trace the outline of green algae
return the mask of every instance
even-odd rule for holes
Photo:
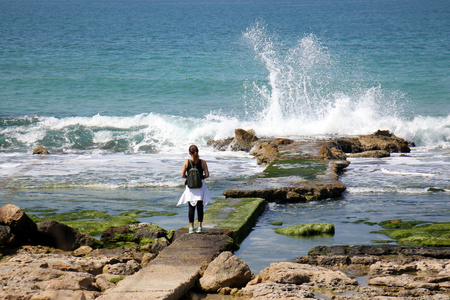
[[[278,228],[275,231],[276,233],[291,237],[300,237],[323,236],[332,236],[335,232],[335,228],[333,224],[329,223],[311,223],[307,224],[300,224],[286,227]]]
[[[319,175],[324,175],[327,169],[327,165],[318,160],[307,159],[301,158],[292,158],[290,159],[278,159],[273,162],[268,166],[266,168],[261,176],[267,178],[282,177],[295,176],[299,176],[308,180],[314,180]]]
[[[380,225],[386,229],[377,231],[375,233],[382,233],[395,240],[398,244],[418,246],[450,246],[450,222],[432,223],[421,221],[412,221],[404,222],[401,220],[389,220],[380,222]]]
[[[100,234],[109,227],[117,227],[122,225],[126,225],[140,223],[137,218],[149,217],[161,215],[173,215],[177,213],[166,212],[164,211],[160,212],[139,210],[132,210],[123,212],[116,216],[112,216],[105,211],[89,210],[76,209],[66,212],[58,213],[53,209],[42,209],[29,209],[30,214],[29,215],[34,222],[38,224],[44,220],[54,220],[77,229],[81,232],[92,236],[96,236]]]
[[[283,224],[283,222],[279,221],[274,221],[276,222],[272,222],[271,225],[276,226],[282,226]]]
[[[238,244],[246,237],[259,216],[261,215],[265,208],[267,203],[264,199],[258,198],[229,198],[225,199],[217,199],[205,213],[204,220],[204,224],[213,225],[212,227],[229,229],[234,231],[233,236],[234,241]]]
[[[114,277],[110,279],[110,283],[111,282],[115,284],[117,284],[117,283],[125,278],[125,276],[117,276],[119,277]]]

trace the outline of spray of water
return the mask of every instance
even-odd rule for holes
[[[276,35],[269,32],[266,25],[262,21],[258,21],[244,33],[244,37],[268,72],[267,80],[262,83],[253,82],[251,86],[253,95],[252,105],[246,109],[250,110],[263,107],[247,114],[254,115],[258,133],[264,135],[301,135],[362,134],[371,133],[379,128],[392,129],[394,120],[399,120],[398,114],[401,110],[399,103],[403,96],[397,92],[388,94],[378,85],[367,87],[349,77],[332,57],[328,50],[314,34],[309,34],[300,39],[294,46],[288,46],[280,41]]]

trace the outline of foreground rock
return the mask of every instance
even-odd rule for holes
[[[41,246],[22,246],[15,255],[4,258],[0,263],[0,280],[2,288],[0,292],[0,299],[93,299],[97,297],[105,290],[115,286],[114,282],[120,281],[122,273],[113,271],[113,265],[118,271],[118,265],[137,264],[139,270],[144,255],[133,249],[92,250],[87,257],[77,257],[68,252]]]
[[[253,275],[248,266],[237,257],[230,252],[228,251],[222,253],[213,261],[208,266],[200,280],[200,285],[202,289],[208,292],[216,292],[220,289],[226,287],[234,288],[235,287],[243,287],[252,279]]]

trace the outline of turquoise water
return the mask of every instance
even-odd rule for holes
[[[314,244],[353,243],[372,243],[371,228],[347,221],[353,218],[379,221],[389,217],[419,219],[423,216],[438,220],[448,219],[450,194],[450,3],[446,1],[330,1],[137,1],[18,1],[0,0],[0,204],[13,203],[23,207],[54,207],[64,211],[80,208],[104,209],[115,215],[128,208],[177,211],[177,216],[144,219],[175,230],[186,223],[185,207],[174,207],[184,187],[179,175],[189,144],[199,144],[201,157],[207,160],[211,174],[208,184],[214,199],[221,198],[223,191],[258,174],[262,169],[247,153],[215,150],[206,146],[207,140],[232,137],[236,128],[254,129],[258,136],[284,136],[294,138],[328,137],[369,134],[379,129],[387,129],[417,145],[409,157],[394,156],[388,159],[354,159],[342,179],[349,189],[342,200],[330,202],[303,204],[290,207],[270,207],[237,254],[250,263],[253,270],[261,269],[270,260],[288,259],[302,255]],[[310,221],[309,215],[332,220],[344,226],[334,239],[308,241],[282,238],[273,233],[270,220],[282,218],[286,225]],[[282,244],[274,256],[266,245],[251,242],[265,239]],[[53,155],[45,157],[31,156],[32,149],[39,145],[47,147]],[[363,210],[368,202],[378,209]]]

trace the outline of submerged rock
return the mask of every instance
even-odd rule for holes
[[[334,235],[335,231],[334,225],[330,223],[311,223],[307,224],[302,224],[286,227],[277,228],[275,231],[276,233],[288,236],[299,237],[307,236],[328,235]]]
[[[35,148],[34,149],[32,153],[33,155],[38,154],[43,154],[47,155],[51,153],[46,149],[46,148],[42,146],[39,146]]]

